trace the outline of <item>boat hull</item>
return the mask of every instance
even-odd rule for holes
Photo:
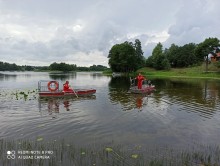
[[[45,91],[39,92],[39,96],[42,97],[69,97],[84,96],[88,96],[92,95],[96,93],[96,90],[94,89],[78,89],[74,90],[74,92],[70,92],[58,91],[53,92],[49,91]]]
[[[145,94],[153,92],[155,90],[155,86],[151,85],[146,85],[148,86],[143,86],[142,89],[138,89],[138,87],[136,86],[131,87],[129,91],[132,93],[139,94]]]

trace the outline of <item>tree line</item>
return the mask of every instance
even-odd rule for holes
[[[173,44],[167,49],[167,48],[163,50],[163,47],[161,43],[158,43],[154,49],[153,50],[152,55],[147,58],[146,62],[146,66],[151,67],[152,67],[159,70],[162,69],[178,68],[194,66],[194,65],[198,65],[205,61],[208,62],[208,55],[212,54],[210,55],[216,56],[216,52],[220,52],[219,48],[220,44],[219,39],[215,38],[207,38],[202,42],[198,44],[192,43],[186,44],[182,46],[180,46]]]
[[[143,52],[141,46],[141,42],[136,38],[135,43],[129,42],[125,42],[121,44],[117,44],[112,47],[109,52],[108,59],[109,57],[109,64],[113,72],[124,72],[135,71],[140,68],[145,66],[154,68],[158,70],[168,70],[171,68],[177,68],[188,67],[196,65],[200,65],[205,60],[208,65],[208,55],[216,56],[216,53],[220,52],[220,43],[219,39],[215,38],[208,38],[199,44],[191,43],[180,46],[173,44],[168,48],[163,49],[163,45],[160,43],[157,44],[153,50],[151,55],[146,59],[143,56]]]
[[[107,69],[107,67],[106,66],[98,65],[93,65],[89,67],[81,67],[74,64],[67,64],[63,62],[59,63],[54,62],[48,66],[30,66],[24,65],[20,66],[15,64],[16,63],[11,64],[6,62],[1,62],[0,60],[0,71],[68,71],[66,72],[75,71],[102,71]]]
[[[35,67],[31,66],[27,66],[25,65],[21,66],[14,64],[16,63],[11,64],[6,62],[1,62],[0,60],[0,71],[33,71]]]

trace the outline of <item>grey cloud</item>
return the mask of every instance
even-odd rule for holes
[[[195,0],[194,0],[189,2],[185,0],[183,7],[178,12],[176,16],[176,23],[170,27],[168,32],[170,35],[170,37],[165,43],[167,46],[173,43],[180,45],[182,45],[193,42],[198,43],[202,42],[205,38],[212,37],[216,37],[220,38],[220,34],[217,27],[219,27],[220,26],[220,22],[218,21],[220,18],[220,9],[219,11],[220,2],[217,0],[203,1]]]
[[[220,3],[218,0],[194,0],[190,1],[176,0],[170,0],[166,1],[158,0],[153,1],[147,0],[142,0],[138,1],[132,0],[115,0],[109,1],[97,0],[83,1],[67,0],[24,0],[20,1],[8,0],[0,0],[0,58],[2,61],[15,62],[32,62],[36,61],[43,64],[49,64],[55,61],[60,61],[64,60],[74,62],[87,61],[93,63],[98,63],[98,60],[105,61],[109,50],[114,44],[126,41],[133,41],[138,38],[141,42],[145,57],[150,55],[157,42],[164,42],[165,47],[169,47],[172,42],[180,45],[191,42],[201,42],[207,37],[220,37],[218,31],[220,15],[219,7]],[[166,32],[170,35],[165,43],[166,37],[161,36],[161,32]],[[128,37],[130,33],[134,37]],[[98,58],[95,58],[96,53]]]

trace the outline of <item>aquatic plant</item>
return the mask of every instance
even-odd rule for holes
[[[132,148],[125,147],[121,145],[110,144],[96,145],[86,145],[86,147],[79,147],[73,142],[67,142],[63,140],[53,140],[49,141],[44,139],[40,136],[33,140],[8,140],[0,139],[0,165],[4,166],[9,165],[17,165],[21,166],[32,165],[37,165],[41,166],[54,165],[52,166],[65,165],[87,166],[89,165],[94,166],[98,165],[117,166],[186,166],[198,165],[203,166],[216,166],[220,165],[220,150],[219,146],[209,146],[203,145],[203,148],[201,150],[199,146],[186,150],[176,150],[171,147],[164,147],[166,148],[159,147],[149,148],[145,149],[139,146]],[[11,151],[15,151],[16,158],[14,159],[7,158],[7,151]],[[29,158],[23,159],[17,157],[29,156]],[[34,156],[38,156],[38,158],[30,158]],[[35,153],[34,155],[30,153],[30,152]]]

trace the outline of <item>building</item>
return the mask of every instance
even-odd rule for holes
[[[217,48],[213,51],[213,54],[212,52],[210,57],[211,58],[211,62],[220,62],[220,51],[219,47],[215,47]]]

